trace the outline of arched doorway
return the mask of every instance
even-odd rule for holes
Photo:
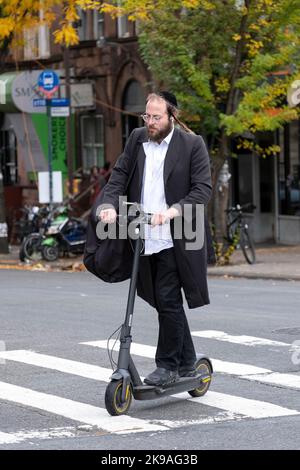
[[[126,141],[132,130],[143,125],[143,122],[139,115],[143,113],[145,109],[145,95],[143,90],[139,82],[135,80],[131,80],[127,85],[124,91],[123,95],[122,104],[122,108],[126,111],[137,114],[137,116],[126,114],[122,114],[122,132],[123,148]]]

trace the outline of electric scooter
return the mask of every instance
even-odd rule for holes
[[[143,242],[141,235],[141,230],[145,224],[150,224],[152,215],[139,210],[140,211],[135,220],[135,232],[137,237],[135,242],[132,271],[130,282],[127,304],[125,320],[121,327],[120,344],[118,359],[117,368],[113,373],[107,386],[105,396],[105,405],[109,414],[113,416],[122,415],[128,413],[133,397],[137,400],[148,400],[161,398],[186,391],[193,397],[200,397],[206,394],[209,388],[213,371],[212,363],[208,357],[201,355],[197,355],[197,359],[195,365],[195,373],[189,377],[180,377],[178,381],[163,386],[147,385],[143,383],[134,363],[130,353],[130,348],[132,340],[131,331],[133,315],[140,255]]]

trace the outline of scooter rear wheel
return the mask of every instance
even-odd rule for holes
[[[58,259],[59,255],[59,247],[56,245],[44,245],[42,249],[42,254],[43,258],[47,261],[55,261]]]
[[[105,405],[107,410],[109,414],[113,416],[117,416],[122,415],[127,413],[130,407],[132,399],[132,388],[130,384],[127,387],[125,399],[125,403],[121,401],[122,385],[123,384],[122,380],[112,380],[107,386],[105,396]]]
[[[198,363],[197,362],[196,371],[198,372],[202,375],[208,375],[211,377],[208,379],[206,379],[206,382],[201,384],[198,388],[187,392],[193,397],[200,397],[204,395],[205,395],[209,388],[211,381],[212,370],[211,365],[206,359],[200,359]]]

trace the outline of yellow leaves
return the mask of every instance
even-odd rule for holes
[[[104,13],[108,14],[113,18],[115,18],[122,15],[123,14],[123,10],[121,7],[115,6],[106,2],[102,2],[104,3],[101,6],[101,11]],[[134,16],[135,18],[135,15]]]
[[[250,24],[249,27],[250,30],[255,31],[255,32],[260,30],[260,26],[258,24],[254,23],[252,24]]]
[[[75,5],[71,5],[66,9],[65,14],[65,18],[66,22],[71,22],[75,21],[80,18],[77,12],[76,7]]]
[[[12,18],[10,16],[9,18],[5,18],[1,19],[0,26],[0,38],[2,39],[10,35],[11,33],[14,29],[14,22]]]
[[[79,43],[79,39],[78,35],[76,31],[72,25],[67,23],[64,23],[61,29],[59,30],[54,31],[55,43],[63,44],[67,46],[67,47],[78,44]]]
[[[264,17],[260,17],[258,20],[258,30],[260,26],[262,28],[263,28],[268,26],[269,24],[269,23]]]
[[[238,140],[237,149],[241,149],[248,150],[264,158],[267,156],[275,155],[281,151],[279,150],[281,150],[279,145],[271,145],[267,147],[263,147],[254,141],[251,141],[243,138],[239,138]]]
[[[259,52],[259,51],[263,46],[263,42],[252,39],[249,39],[251,40],[247,43],[248,53],[249,51],[249,56],[252,57],[256,56]]]
[[[237,42],[241,40],[242,36],[239,34],[234,34],[232,37],[233,40]]]
[[[216,78],[215,83],[216,89],[218,93],[227,93],[229,90],[230,89],[230,85],[229,81],[226,77],[222,77],[217,79]]]
[[[45,13],[44,14],[44,18],[45,24],[46,22],[49,26],[52,22],[54,22],[56,18],[56,15],[52,12],[47,12]]]
[[[101,5],[102,2],[95,0],[76,0],[76,5],[83,9],[99,9]]]
[[[215,6],[214,2],[206,0],[182,0],[182,6],[189,9],[193,9],[201,6],[204,9],[210,11],[208,10],[213,10],[216,8],[216,4]]]

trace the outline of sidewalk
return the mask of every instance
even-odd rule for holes
[[[78,256],[72,255],[70,257],[60,258],[56,261],[52,262],[48,262],[44,260],[33,262],[35,261],[19,262],[19,246],[12,245],[14,246],[10,246],[10,253],[6,254],[0,254],[0,270],[5,269],[31,270],[38,271],[82,271],[86,269],[82,263],[82,255]]]
[[[292,246],[277,245],[272,244],[268,245],[256,245],[256,263],[252,265],[247,264],[240,249],[232,254],[230,265],[226,266],[208,266],[208,276],[229,277],[256,278],[291,280],[300,281],[300,245]],[[63,258],[51,263],[43,261],[37,262],[23,263],[19,262],[19,247],[11,246],[9,254],[0,254],[0,269],[38,270],[39,271],[68,271],[72,272],[86,270],[82,263],[82,256],[75,256]]]
[[[236,277],[251,278],[291,280],[296,280],[300,281],[300,245],[289,246],[285,245],[266,244],[262,245],[256,245],[256,263],[253,265],[248,264],[245,259],[241,250],[234,251],[230,261],[230,265],[226,266],[208,266],[208,275],[215,276]]]

